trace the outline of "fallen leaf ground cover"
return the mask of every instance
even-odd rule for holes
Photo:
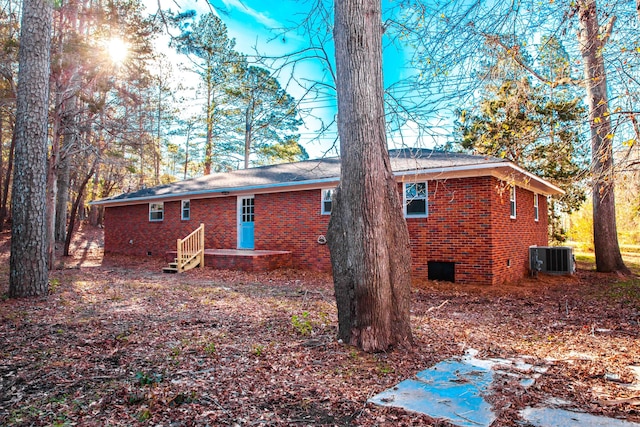
[[[518,410],[556,398],[570,401],[585,411],[640,422],[640,388],[632,367],[640,365],[640,279],[596,274],[585,265],[572,277],[542,276],[506,286],[481,287],[429,282],[414,284],[411,318],[416,346],[387,353],[367,354],[335,340],[337,319],[330,275],[290,270],[254,273],[197,269],[178,275],[161,274],[162,262],[151,258],[102,257],[100,229],[85,229],[74,240],[73,257],[60,260],[64,267],[51,272],[51,293],[46,299],[0,300],[0,425],[22,426],[109,425],[216,426],[327,426],[446,426],[446,422],[392,408],[381,408],[367,404],[367,399],[426,368],[471,348],[479,351],[478,357],[526,357],[528,362],[548,370],[528,389],[507,375],[499,379],[489,396],[498,415],[497,426],[520,425]],[[8,290],[9,235],[3,233],[0,237],[0,295]]]

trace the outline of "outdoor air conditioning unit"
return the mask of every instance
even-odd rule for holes
[[[554,247],[532,246],[529,249],[530,270],[533,277],[539,272],[550,274],[573,274],[575,271],[575,261],[573,255],[573,248],[569,247]]]

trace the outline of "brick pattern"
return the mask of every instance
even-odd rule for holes
[[[455,179],[428,182],[429,216],[425,218],[406,219],[411,238],[413,271],[414,278],[425,280],[428,276],[427,261],[455,262],[455,278],[457,283],[484,284],[495,284],[516,281],[528,274],[528,247],[532,245],[544,245],[548,244],[547,231],[547,205],[545,196],[539,196],[539,221],[534,221],[533,193],[521,188],[516,190],[516,219],[510,219],[509,187],[506,183],[491,177]]]
[[[539,221],[534,221],[534,194],[520,187],[516,188],[516,219],[510,218],[509,188],[505,189],[506,183],[494,179],[494,192],[495,196],[492,200],[492,226],[494,243],[493,254],[493,273],[492,284],[512,282],[523,277],[529,273],[528,247],[532,245],[546,246],[548,242],[548,232],[547,201],[545,196],[539,195]]]
[[[411,239],[413,271],[414,278],[424,279],[428,277],[428,261],[455,262],[455,278],[457,283],[490,283],[492,275],[491,268],[491,247],[492,243],[490,218],[491,198],[491,177],[457,179],[430,181],[428,185],[428,208],[429,216],[425,218],[406,218]]]
[[[321,271],[331,271],[328,246],[318,243],[318,238],[326,234],[330,216],[321,214],[321,189],[292,192],[256,195],[255,241],[256,249],[292,251],[292,263],[297,268]]]
[[[211,268],[259,272],[262,271],[269,271],[281,268],[290,268],[293,266],[290,252],[283,254],[273,254],[262,256],[254,256],[250,257],[244,256],[225,255],[205,256],[205,266]]]
[[[533,193],[518,187],[516,196],[517,218],[510,219],[509,191],[506,183],[490,176],[460,179],[436,180],[428,182],[428,218],[407,218],[407,224],[411,238],[413,274],[417,280],[428,278],[428,261],[454,262],[456,283],[493,284],[516,281],[528,273],[528,246],[547,244],[546,197],[539,196],[540,221],[534,221]],[[117,253],[135,256],[163,256],[166,252],[174,250],[176,240],[187,235],[201,223],[205,223],[205,244],[207,248],[232,249],[237,248],[237,197],[229,196],[206,199],[191,200],[191,220],[185,221],[180,220],[180,201],[165,202],[165,216],[162,222],[148,222],[148,204],[119,207],[107,207],[105,215],[105,253]],[[330,216],[321,214],[321,189],[255,195],[255,249],[291,251],[291,256],[264,266],[256,264],[251,269],[269,269],[281,266],[320,271],[331,271],[328,247],[318,242],[318,237],[325,236]],[[241,261],[231,260],[219,267],[236,268]],[[401,196],[403,187],[400,183],[398,189]]]
[[[234,254],[220,253],[217,250],[215,253],[205,252],[205,267],[210,268],[258,272],[263,271],[269,271],[281,268],[289,268],[293,267],[292,260],[290,252],[279,252],[269,251],[268,253],[258,252],[249,255],[245,253],[239,254]],[[165,259],[167,263],[173,262],[176,258],[177,253],[175,249],[165,253]]]

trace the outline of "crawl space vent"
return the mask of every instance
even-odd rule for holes
[[[428,279],[433,280],[455,282],[455,262],[444,262],[428,261]]]

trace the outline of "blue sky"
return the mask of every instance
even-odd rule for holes
[[[238,50],[251,55],[256,42],[262,51],[269,54],[284,54],[308,46],[309,42],[304,36],[288,33],[284,38],[272,38],[279,33],[278,29],[298,24],[308,16],[310,7],[313,1],[293,0],[277,0],[273,1],[253,0],[212,0],[212,4],[220,11],[218,15],[227,25],[230,36],[236,39]],[[407,71],[402,65],[405,61],[404,52],[387,44],[384,54],[385,78],[386,83],[393,83]],[[205,12],[209,10],[206,4],[200,5],[196,2],[196,9]]]
[[[230,38],[235,39],[237,50],[251,57],[257,50],[260,54],[276,57],[298,51],[310,45],[309,36],[300,32],[289,32],[283,35],[280,29],[292,27],[302,22],[309,14],[309,9],[313,4],[314,0],[276,0],[272,1],[256,0],[211,0],[212,7],[204,0],[174,0],[170,2],[165,0],[160,6],[175,10],[178,6],[182,11],[193,9],[200,14],[215,12],[227,26]],[[337,133],[335,126],[319,138],[314,140],[323,124],[331,122],[336,114],[335,94],[330,92],[314,98],[306,96],[301,103],[302,109],[313,109],[314,118],[305,118],[305,124],[300,130],[302,143],[312,158],[321,156],[332,147]],[[322,62],[317,60],[305,60],[285,69],[277,75],[281,83],[295,99],[301,99],[305,93],[305,89],[289,80],[292,70],[297,80],[321,80],[333,86],[330,76]],[[412,71],[406,65],[407,48],[396,44],[392,45],[387,41],[383,61],[385,82],[387,86],[394,83]],[[330,41],[327,46],[327,53],[333,63],[333,46]],[[414,132],[409,124],[405,129],[405,137]],[[411,138],[403,142],[412,145]],[[395,145],[392,140],[389,145]]]

